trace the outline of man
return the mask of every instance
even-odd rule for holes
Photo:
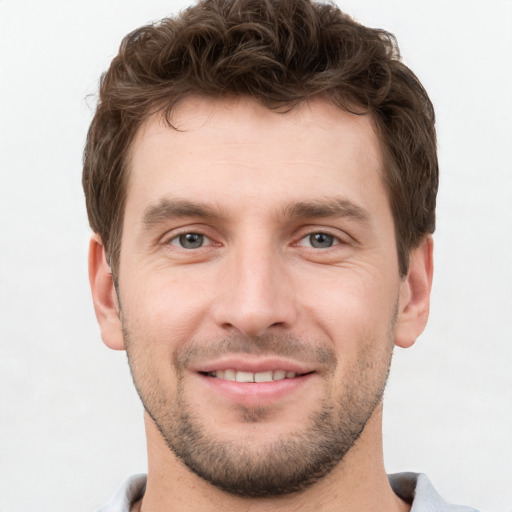
[[[432,274],[432,243],[438,175],[433,108],[420,82],[401,61],[393,35],[361,26],[333,6],[300,1],[206,0],[174,18],[138,30],[127,36],[101,83],[99,102],[85,148],[83,182],[92,230],[89,267],[93,298],[103,340],[112,349],[126,349],[135,385],[144,406],[148,449],[148,476],[133,476],[102,511],[293,510],[382,511],[471,510],[445,504],[424,475],[385,475],[382,452],[382,398],[394,346],[411,347],[427,322]]]

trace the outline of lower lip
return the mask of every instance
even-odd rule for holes
[[[225,397],[231,401],[241,405],[261,405],[273,402],[295,393],[301,389],[315,376],[311,373],[293,378],[259,383],[245,383],[226,380],[202,374],[197,374],[206,386],[217,394]]]

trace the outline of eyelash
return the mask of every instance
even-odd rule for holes
[[[339,245],[344,245],[345,243],[340,237],[328,232],[324,230],[319,230],[317,231],[309,231],[306,235],[302,236],[299,240],[295,245],[305,247],[312,250],[327,250]],[[313,237],[318,237],[316,243],[322,244],[322,240],[318,238],[322,237],[326,237],[331,244],[326,247],[316,247],[313,245],[315,242]],[[308,243],[303,243],[306,241]]]
[[[171,245],[186,250],[193,250],[215,245],[214,241],[205,234],[198,231],[186,231],[175,235],[165,241],[165,245]],[[314,250],[326,250],[338,245],[343,245],[345,242],[338,237],[324,230],[320,230],[316,231],[311,231],[302,237],[293,245],[305,247]],[[194,246],[194,240],[187,240],[193,246],[189,247],[184,247],[187,242],[186,237],[194,237],[201,238],[200,245]],[[321,238],[324,237],[330,245],[323,247],[315,247],[315,242],[313,237],[317,237],[316,243],[321,245],[323,242]],[[303,243],[307,241],[310,243]]]
[[[175,235],[171,238],[167,239],[165,243],[167,245],[171,245],[179,247],[186,250],[192,250],[201,248],[207,246],[214,245],[213,240],[209,237],[203,233],[194,231],[187,231]],[[183,247],[184,238],[188,236],[193,236],[202,237],[202,242],[200,246],[194,247]],[[205,245],[204,241],[207,241],[207,244]]]

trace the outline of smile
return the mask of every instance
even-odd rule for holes
[[[291,379],[303,375],[296,372],[283,370],[282,369],[258,372],[253,372],[230,369],[220,370],[212,371],[207,373],[208,377],[213,377],[229,381],[245,383],[259,383],[277,381],[287,379]]]
[[[248,407],[259,406],[267,406],[275,403],[279,400],[297,393],[301,390],[306,391],[304,387],[316,381],[317,369],[294,361],[285,361],[275,358],[272,362],[269,357],[264,359],[228,356],[219,360],[206,363],[193,372],[213,395],[209,395],[211,399],[217,400],[219,396],[227,400],[230,405],[235,404]]]

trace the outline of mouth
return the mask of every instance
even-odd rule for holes
[[[277,361],[273,364],[269,363],[252,363],[238,361],[239,365],[234,361],[229,362],[224,361],[219,364],[212,364],[196,370],[196,374],[204,385],[211,400],[226,400],[230,403],[248,407],[255,406],[268,406],[286,399],[300,400],[301,394],[306,391],[308,383],[316,381],[315,376],[317,372],[310,368],[305,368],[298,364],[288,363],[281,365]]]
[[[310,374],[311,372],[300,373],[293,371],[289,371],[282,369],[271,370],[256,372],[232,369],[227,369],[225,370],[217,370],[206,372],[199,372],[203,375],[227,381],[242,383],[264,383],[276,381],[281,381],[287,379],[292,379]]]
[[[193,368],[191,373],[199,378],[196,382],[201,386],[199,394],[205,398],[210,403],[249,406],[270,406],[291,401],[301,401],[304,393],[309,392],[318,380],[320,374],[318,365],[313,361],[304,361],[276,356],[259,357],[248,354],[226,354],[213,360],[201,362]]]

